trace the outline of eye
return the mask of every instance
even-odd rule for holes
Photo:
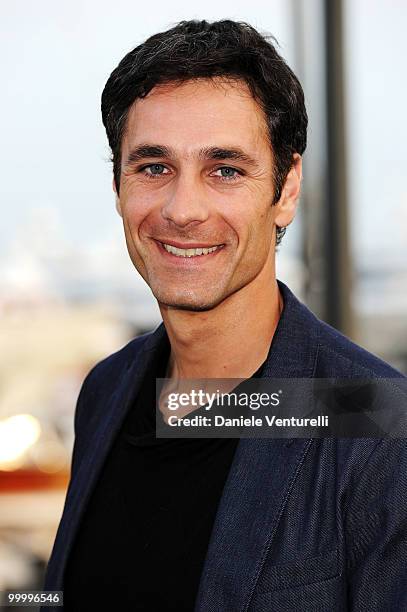
[[[155,178],[164,175],[166,175],[165,170],[169,170],[163,164],[155,163],[156,164],[152,164],[142,167],[139,171],[143,173],[143,175],[149,178]]]
[[[221,173],[219,174],[221,175],[217,174],[217,179],[218,177],[221,181],[230,182],[236,180],[238,180],[238,176],[242,173],[236,169],[236,168],[231,167],[223,166],[215,170],[215,173]]]

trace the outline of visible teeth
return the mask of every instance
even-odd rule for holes
[[[191,257],[203,255],[206,255],[216,250],[221,245],[217,245],[209,248],[198,248],[182,249],[163,243],[164,248],[170,253],[180,257]]]

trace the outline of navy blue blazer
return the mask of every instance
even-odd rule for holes
[[[240,439],[220,502],[205,561],[194,612],[262,612],[407,611],[407,444],[405,439],[364,438],[350,439],[318,438],[320,439]],[[96,365],[87,376],[80,391],[74,419],[75,437],[70,480],[63,513],[48,566],[44,588],[48,590],[63,590],[66,561],[81,519],[108,452],[149,368],[154,352],[167,337],[162,323],[155,331],[137,338]],[[401,377],[401,374],[315,317],[280,281],[284,307],[264,369],[264,376],[277,378],[340,377]]]

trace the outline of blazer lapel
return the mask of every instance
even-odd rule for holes
[[[95,429],[77,470],[73,475],[68,489],[63,513],[59,527],[52,556],[54,562],[49,564],[50,572],[47,576],[47,583],[52,584],[54,589],[63,589],[63,576],[68,556],[82,516],[106,457],[130,407],[139,390],[142,380],[148,369],[153,358],[155,350],[165,336],[164,324],[161,324],[147,339],[128,367],[114,393],[101,409],[103,416]]]
[[[273,540],[281,514],[293,483],[313,439],[252,439],[240,439],[219,505],[200,582],[195,608],[195,612],[216,612],[223,610],[244,612],[248,607],[266,554]],[[284,284],[279,281],[279,285],[284,301],[284,308],[265,363],[263,376],[270,378],[308,378],[314,375],[318,353],[317,326],[315,317],[304,305],[300,303]]]
[[[195,608],[196,612],[242,611],[246,610],[266,553],[274,536],[279,519],[291,486],[294,480],[312,440],[304,439],[295,440],[293,444],[285,439],[242,439],[239,443],[221,500],[212,534]]]

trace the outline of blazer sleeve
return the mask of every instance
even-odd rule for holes
[[[407,439],[382,439],[369,459],[349,504],[345,520],[345,535],[347,555],[347,576],[349,609],[353,612],[384,612],[388,610],[407,610]]]
[[[89,427],[89,421],[96,408],[97,401],[96,386],[94,382],[95,372],[97,364],[87,375],[82,384],[77,400],[74,415],[74,441],[71,462],[71,479],[79,465],[82,454],[87,442],[87,431]]]

